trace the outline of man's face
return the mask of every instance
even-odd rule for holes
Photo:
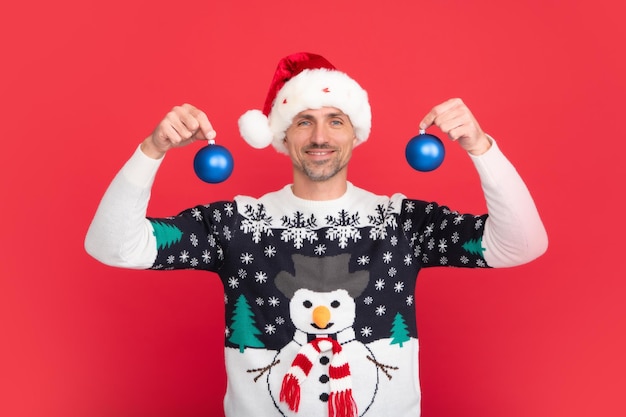
[[[286,132],[285,143],[295,169],[314,181],[324,181],[331,178],[346,168],[357,140],[349,117],[338,109],[331,107],[322,107],[324,108],[303,111],[294,117],[291,125]]]

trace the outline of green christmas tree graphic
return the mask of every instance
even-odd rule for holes
[[[475,239],[465,242],[462,246],[465,250],[472,254],[476,254],[482,256],[483,253],[485,249],[482,246],[482,241],[479,237],[479,239]]]
[[[400,313],[397,313],[394,318],[391,330],[391,334],[392,340],[390,344],[398,344],[401,349],[403,347],[403,343],[409,341],[410,337],[407,326],[403,317]]]
[[[246,299],[243,295],[240,295],[235,304],[235,309],[233,315],[231,328],[233,332],[229,339],[230,342],[239,346],[240,353],[243,353],[246,347],[262,347],[266,346],[255,336],[261,334],[261,331],[255,327],[255,323],[251,309]]]
[[[182,232],[180,229],[173,225],[155,221],[151,221],[154,231],[153,233],[156,238],[158,249],[166,248],[180,241],[182,236]]]

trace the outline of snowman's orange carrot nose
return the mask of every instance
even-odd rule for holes
[[[321,329],[325,329],[330,321],[331,316],[330,311],[327,307],[323,306],[319,306],[314,309],[313,314],[313,322]]]

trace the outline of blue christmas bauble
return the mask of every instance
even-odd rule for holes
[[[194,170],[197,176],[203,181],[209,183],[219,183],[227,179],[232,173],[234,166],[234,161],[230,152],[223,146],[215,144],[209,144],[198,151],[194,158]]]
[[[445,154],[445,148],[441,140],[437,137],[433,135],[425,133],[420,133],[420,134],[412,138],[408,143],[405,150],[405,154],[407,161],[412,168],[419,171],[426,172],[431,171],[439,167],[443,162]]]

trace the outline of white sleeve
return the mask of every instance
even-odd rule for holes
[[[492,267],[509,267],[523,264],[529,262],[543,254],[547,250],[548,242],[547,234],[534,202],[525,184],[513,166],[500,150],[494,140],[492,146],[486,153],[479,156],[470,155],[479,174],[488,209],[489,216],[486,221],[483,239],[484,257],[488,265]]]
[[[145,269],[151,267],[156,257],[157,251],[156,242],[151,223],[146,219],[146,215],[150,192],[155,177],[162,160],[155,160],[146,156],[138,147],[136,151],[123,167],[110,184],[101,201],[87,233],[85,240],[85,250],[93,257],[103,263],[112,266],[139,269]]]

